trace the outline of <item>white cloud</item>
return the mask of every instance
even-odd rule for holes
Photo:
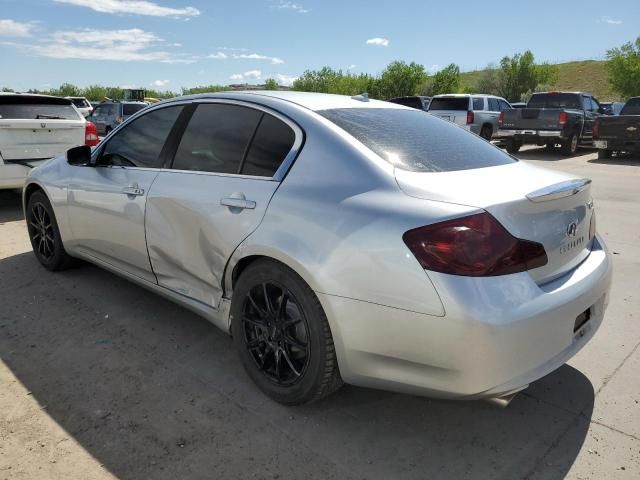
[[[389,40],[385,38],[378,37],[374,37],[367,40],[366,43],[368,45],[372,45],[388,47],[389,43]]]
[[[228,55],[220,51],[215,53],[209,54],[207,58],[216,59],[227,59],[228,57]]]
[[[249,54],[233,54],[233,58],[238,59],[266,60],[273,64],[281,64],[286,63],[281,58],[268,56],[255,53]]]
[[[95,11],[103,13],[122,14],[130,14],[151,16],[164,17],[190,17],[200,15],[200,11],[193,7],[174,8],[161,6],[151,1],[143,0],[54,0],[55,2],[90,8]]]
[[[279,85],[290,86],[292,85],[294,81],[298,78],[297,76],[280,74],[277,74],[276,77],[277,80]]]
[[[151,85],[158,87],[163,87],[169,84],[170,82],[170,80],[156,80],[152,82],[151,81]]]
[[[12,43],[15,47],[24,49],[37,56],[61,59],[78,59],[108,61],[155,61],[163,63],[194,63],[195,57],[187,55],[171,53],[157,48],[163,44],[162,40],[154,34],[137,28],[122,30],[103,30],[87,29],[75,31],[58,31],[43,39],[38,43],[27,44],[21,43]]]
[[[357,66],[355,64],[351,64],[346,67],[347,72],[348,71],[350,71],[356,68]]]
[[[304,14],[310,12],[311,10],[303,6],[287,0],[272,0],[273,7],[280,10],[289,10]]]
[[[259,70],[252,70],[242,73],[234,74],[229,77],[232,80],[240,81],[255,80],[259,80],[262,76],[262,72]]]
[[[9,19],[0,19],[0,36],[15,37],[28,37],[31,35],[31,31],[34,25],[30,23],[25,23],[19,22]]]
[[[612,17],[608,16],[602,16],[600,20],[603,24],[604,23],[612,25],[620,25],[624,22],[622,20],[618,19],[613,19]]]

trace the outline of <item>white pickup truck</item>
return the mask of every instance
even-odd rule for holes
[[[94,124],[87,121],[69,99],[42,95],[15,93],[1,93],[0,98],[0,189],[22,188],[25,179],[31,169],[75,146],[86,145],[95,146],[98,142],[98,134]]]

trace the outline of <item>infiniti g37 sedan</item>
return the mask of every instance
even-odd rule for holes
[[[141,111],[109,134],[94,150],[82,145],[34,170],[25,183],[23,198],[29,234],[36,258],[49,270],[63,269],[79,258],[99,265],[199,313],[231,335],[248,375],[269,397],[289,405],[318,400],[346,383],[452,399],[505,399],[563,364],[586,344],[600,326],[608,300],[612,268],[609,253],[597,233],[589,180],[524,164],[462,128],[424,112],[367,98],[292,92],[245,92],[189,96],[163,102]]]

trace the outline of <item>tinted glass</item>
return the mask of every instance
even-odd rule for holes
[[[452,171],[487,167],[514,163],[514,159],[481,138],[432,115],[414,110],[382,109],[375,108],[367,109],[350,108],[319,111],[320,114],[346,131],[382,158],[398,168],[411,171],[426,172]]]
[[[467,111],[469,106],[469,97],[440,97],[438,98],[433,98],[430,103],[429,110],[462,110]]]
[[[105,109],[104,106],[100,105],[95,107],[92,113],[92,116],[97,116],[102,115],[105,113]]]
[[[559,108],[580,109],[582,108],[581,101],[581,96],[576,94],[554,93],[543,93],[539,94],[534,94],[529,101],[527,105],[528,108]]]
[[[147,106],[146,104],[122,104],[123,110],[123,115],[125,116],[129,116],[141,110]]]
[[[233,105],[219,104],[202,104],[197,107],[185,131],[175,156],[173,169],[227,173],[238,173],[248,144],[263,113],[252,109]]]
[[[627,102],[622,109],[620,113],[622,115],[640,115],[640,97],[634,97],[627,101]]]
[[[401,98],[397,98],[389,100],[390,102],[418,109],[423,109],[423,104],[420,98],[416,97],[403,97]]]
[[[156,168],[162,167],[160,156],[162,149],[175,121],[182,110],[182,106],[174,106],[152,111],[125,126],[110,139],[102,153],[99,164]]]
[[[81,108],[85,108],[90,107],[89,103],[83,98],[73,98],[75,99],[71,99],[72,103],[77,107]]]
[[[500,100],[499,99],[500,109],[501,111],[510,109],[511,108],[512,108],[506,101]]]
[[[81,118],[78,112],[70,105],[59,105],[9,104],[0,104],[0,119],[60,119],[77,120]]]
[[[583,101],[584,109],[587,111],[592,111],[594,110],[594,106],[590,97],[583,97]]]
[[[485,110],[484,102],[483,98],[474,97],[473,100],[473,110],[478,111]]]
[[[295,133],[288,125],[271,115],[265,114],[259,126],[250,148],[241,172],[248,175],[265,176],[272,177],[276,171],[294,144],[295,138]]]
[[[499,101],[497,100],[499,99],[492,98],[488,98],[489,108],[490,111],[499,111],[501,110]]]

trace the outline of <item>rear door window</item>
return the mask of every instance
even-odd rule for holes
[[[238,173],[248,145],[262,115],[262,112],[249,108],[235,105],[223,104],[200,104],[194,112],[182,137],[174,158],[172,169],[222,173]]]
[[[429,111],[461,110],[466,111],[469,109],[469,97],[437,97],[432,99],[429,107]]]
[[[138,118],[115,133],[105,146],[98,163],[104,165],[156,168],[162,167],[161,152],[169,134],[175,122],[182,110],[183,106],[173,106],[152,111]]]
[[[501,110],[499,100],[495,98],[488,98],[489,108],[489,110],[494,112],[499,111]]]
[[[485,98],[479,97],[473,97],[473,110],[476,111],[480,111],[485,110],[484,99]]]
[[[256,132],[243,165],[241,172],[242,174],[259,176],[272,177],[284,160],[294,145],[295,139],[295,133],[287,124],[271,115],[265,113]]]
[[[499,100],[500,107],[500,111],[502,111],[507,110],[512,108],[510,104],[503,100]]]
[[[463,129],[423,112],[412,110],[385,108],[351,108],[323,110],[317,112],[339,126],[383,159],[400,169],[419,172],[437,172],[473,169],[514,163],[516,160],[476,135],[471,135]]]

